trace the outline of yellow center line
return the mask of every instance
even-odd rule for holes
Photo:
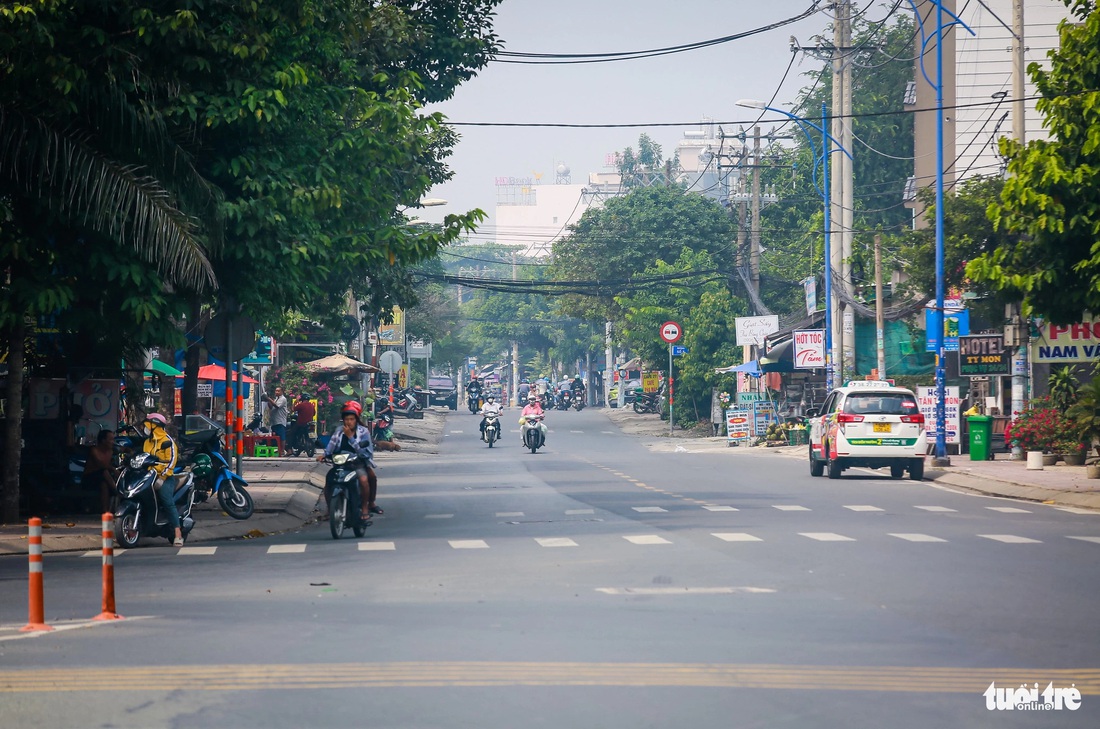
[[[385,662],[372,664],[234,664],[222,665],[46,668],[0,671],[0,693],[40,692],[210,690],[261,690],[323,688],[509,686],[662,686],[940,693],[970,693],[979,695],[993,682],[1010,686],[1053,683],[1059,686],[1074,684],[1085,695],[1100,695],[1100,668],[1053,669],[1037,668],[970,667],[836,666],[753,664],[676,663]],[[144,680],[151,675],[158,677],[154,683]]]

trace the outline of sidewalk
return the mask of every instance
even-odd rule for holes
[[[296,458],[244,458],[244,476],[255,505],[255,512],[248,520],[235,520],[223,513],[216,499],[197,505],[192,513],[196,523],[187,540],[188,544],[219,539],[254,538],[298,528],[321,515],[316,511],[328,466],[303,456]],[[43,520],[43,552],[97,550],[101,548],[101,521],[98,515],[47,515]],[[437,454],[442,435],[445,415],[443,411],[428,409],[423,419],[411,420],[400,418],[395,423],[395,436],[402,446],[402,452],[378,454],[381,460],[398,460],[411,454]],[[0,525],[0,555],[27,553],[27,524]],[[165,545],[169,542],[153,539],[148,543]]]

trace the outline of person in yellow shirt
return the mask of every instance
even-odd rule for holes
[[[173,546],[179,547],[183,546],[183,540],[180,520],[174,499],[175,482],[174,471],[178,461],[178,448],[166,429],[167,421],[164,415],[155,412],[147,414],[143,423],[145,438],[142,451],[153,455],[159,461],[153,468],[158,474],[157,492],[158,498],[168,518],[169,524],[175,531]]]

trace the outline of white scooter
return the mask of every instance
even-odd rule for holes
[[[528,415],[523,417],[523,421],[521,427],[521,436],[524,446],[530,449],[532,454],[536,453],[538,449],[545,444],[546,427],[542,422],[544,416],[540,415]]]
[[[500,435],[499,414],[491,412],[484,414],[486,422],[484,431],[482,435],[482,440],[487,443],[491,449],[495,441],[499,439]]]

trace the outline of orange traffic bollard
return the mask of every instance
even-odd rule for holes
[[[30,518],[29,523],[28,539],[29,553],[28,594],[29,615],[28,624],[21,628],[21,631],[49,631],[54,629],[45,623],[44,614],[43,558],[42,547],[42,521],[38,518]]]
[[[109,513],[102,513],[102,611],[92,620],[111,620],[123,618],[115,612],[114,573],[113,568],[113,534],[112,530],[113,514]]]

